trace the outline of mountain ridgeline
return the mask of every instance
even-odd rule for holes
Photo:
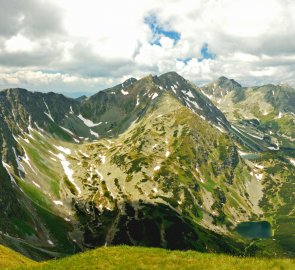
[[[2,214],[0,221],[0,243],[37,260],[62,256],[98,246],[123,244],[209,252],[223,252],[233,254],[295,256],[295,238],[289,228],[294,220],[293,210],[294,200],[292,195],[295,157],[294,150],[294,101],[295,91],[290,86],[268,86],[245,88],[233,80],[222,77],[207,86],[199,88],[173,71],[159,76],[148,76],[138,80],[131,78],[119,85],[99,92],[89,98],[71,99],[59,94],[31,92],[24,89],[8,89],[0,92],[0,207]],[[276,241],[269,239],[255,240],[242,238],[235,230],[236,226],[243,221],[255,221],[266,220],[271,223]]]

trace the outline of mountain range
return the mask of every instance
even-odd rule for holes
[[[36,260],[61,257],[94,247],[125,244],[129,245],[226,253],[241,255],[295,256],[294,200],[295,150],[295,90],[287,85],[268,85],[253,87],[243,87],[234,80],[223,77],[203,87],[198,87],[173,71],[159,76],[150,75],[140,79],[131,78],[116,86],[100,91],[92,96],[75,99],[67,98],[61,94],[32,92],[18,88],[0,91],[0,207],[2,215],[0,222],[0,243]],[[272,229],[267,237],[256,236],[246,237],[237,229],[241,224],[265,222]]]

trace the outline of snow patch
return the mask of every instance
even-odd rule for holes
[[[78,117],[81,121],[82,120],[85,125],[89,127],[94,127],[99,125],[103,123],[102,122],[96,123],[94,123],[90,120],[85,118],[80,114],[79,113]]]
[[[77,185],[74,180],[73,175],[74,171],[71,169],[70,168],[70,163],[66,160],[65,156],[61,153],[57,154],[59,155],[56,155],[59,159],[63,167],[64,171],[67,176],[69,180],[74,186],[78,192],[79,196],[81,194],[81,190]]]
[[[64,153],[67,155],[71,154],[71,150],[67,148],[60,146],[53,145],[55,148]]]
[[[100,178],[100,180],[103,180],[103,176],[96,168],[95,172],[97,173]]]
[[[99,158],[101,159],[102,164],[105,164],[106,160],[106,156],[100,155],[99,154]]]
[[[157,96],[158,98],[158,93],[154,93],[152,97],[152,100],[156,98]]]
[[[191,98],[195,98],[195,97],[191,91],[191,90],[186,91],[188,90],[182,90],[183,93],[187,96]]]
[[[264,169],[264,166],[256,164],[254,166],[259,169]]]
[[[50,119],[51,120],[54,122],[55,122],[51,115],[49,113],[45,112],[43,113],[48,116]]]
[[[14,147],[12,147],[14,153],[18,168],[18,170],[24,173],[25,175],[26,173],[26,172],[22,164],[21,165],[21,160],[20,156],[18,156]]]
[[[34,122],[34,123],[37,128],[40,132],[39,133],[42,137],[44,135],[40,133],[41,132],[45,133],[43,132],[45,132],[44,129],[40,128],[36,122]]]
[[[197,102],[195,101],[191,101],[190,99],[186,98],[184,98],[185,100],[189,102],[197,109],[202,110],[201,106],[200,108]]]
[[[259,139],[259,140],[263,140],[263,137],[260,137],[256,135],[249,133],[247,134],[251,136],[251,137]]]
[[[41,187],[39,184],[34,181],[31,182],[36,186],[36,187],[40,189]]]
[[[90,129],[90,134],[96,137],[97,138],[99,138],[99,134]]]
[[[238,154],[242,157],[249,154],[249,153],[241,151],[242,150],[238,150]]]
[[[261,180],[263,178],[263,174],[255,174],[255,177],[258,179],[256,180]]]
[[[4,168],[5,168],[7,172],[10,177],[11,182],[15,184],[16,185],[17,185],[15,180],[11,174],[9,170],[9,169],[11,166],[3,161],[2,160],[2,164]]]
[[[37,176],[37,174],[36,172],[31,165],[30,160],[25,150],[26,149],[23,149],[25,154],[25,157],[22,157],[22,159],[30,168]]]
[[[48,106],[47,103],[46,103],[44,98],[43,97],[43,101],[46,107],[48,112],[44,112],[44,114],[45,114],[54,122],[55,122],[52,116]]]
[[[84,157],[89,158],[90,156],[89,155],[85,153],[80,150],[79,151]]]
[[[140,104],[139,101],[139,96],[137,95],[136,107],[137,106]]]
[[[266,147],[270,150],[274,150],[275,151],[279,150],[279,146],[275,147]]]
[[[175,91],[174,86],[171,86],[172,91],[176,94],[176,89]]]
[[[125,90],[121,89],[121,93],[124,95],[128,95],[130,93],[127,91],[123,91]]]
[[[64,202],[57,200],[53,200],[53,203],[56,205],[61,205],[62,207],[63,203]]]
[[[220,132],[225,133],[227,132],[220,127],[213,124],[212,123],[213,127],[214,127],[220,131]]]
[[[156,171],[160,170],[160,166],[158,165],[154,167],[154,171]]]
[[[63,130],[70,134],[74,136],[74,133],[68,129],[61,126],[60,126]]]

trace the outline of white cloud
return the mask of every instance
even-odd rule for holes
[[[20,4],[16,7],[6,1],[0,0],[3,20],[3,25],[9,18],[9,24],[0,26],[0,87],[24,86],[30,89],[69,91],[95,91],[119,82],[129,76],[140,77],[150,73],[156,74],[174,70],[196,83],[204,83],[223,75],[233,78],[245,84],[279,83],[285,82],[295,86],[295,16],[295,2],[288,0],[207,0],[167,0],[163,1],[151,0],[127,0],[123,1],[115,0],[103,1],[83,0],[52,0],[50,7],[46,9],[44,0],[28,0],[29,8],[22,4],[22,0],[14,0]],[[180,33],[180,39],[176,42],[171,36],[158,33],[158,43],[152,43],[155,34],[145,22],[145,18],[154,15],[160,30]],[[197,60],[202,58],[201,49],[207,43],[209,50],[217,56],[213,59]],[[186,64],[179,59],[192,58]],[[54,20],[46,16],[49,12],[54,15]],[[13,11],[15,16],[9,16]]]
[[[32,42],[27,38],[20,34],[14,36],[6,41],[5,44],[5,48],[8,53],[25,52],[29,52],[33,50],[34,48],[34,43]]]

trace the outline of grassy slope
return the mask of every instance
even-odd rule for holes
[[[204,269],[217,270],[236,269],[294,269],[294,261],[289,259],[273,259],[243,258],[233,257],[226,255],[221,255],[205,253],[200,253],[192,251],[183,252],[179,251],[171,251],[163,249],[120,246],[116,247],[105,247],[57,260],[53,260],[35,265],[22,266],[16,269],[93,269]]]
[[[31,260],[25,257],[18,253],[0,245],[0,269],[11,268],[20,266],[24,266],[28,265],[33,266],[35,263]]]

